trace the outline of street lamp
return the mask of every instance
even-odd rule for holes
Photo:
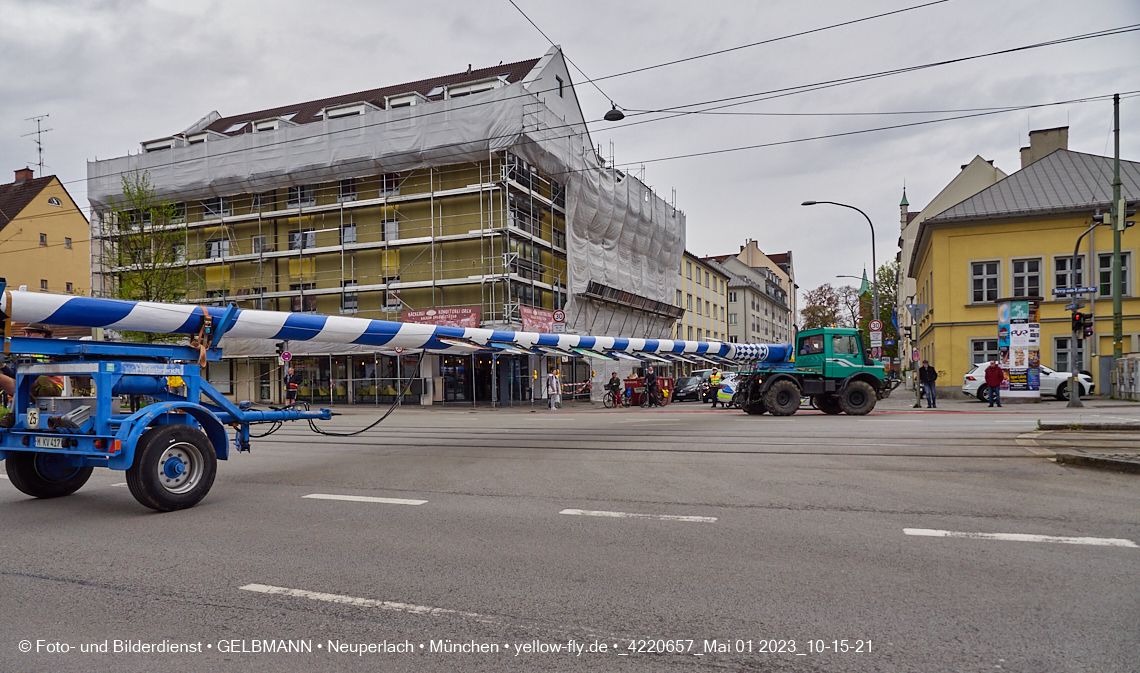
[[[867,214],[856,207],[840,203],[828,201],[805,201],[800,205],[805,206],[811,206],[819,204],[829,204],[849,208],[857,211],[866,218],[871,229],[872,247],[872,262],[873,266],[872,285],[872,292],[873,314],[876,319],[880,317],[877,283],[877,265],[875,253],[875,244],[873,223]]]
[[[604,116],[604,120],[614,122],[623,120],[625,116],[623,112],[617,108],[615,104],[611,102],[612,107],[611,110],[606,112]]]

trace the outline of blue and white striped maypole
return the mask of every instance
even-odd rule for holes
[[[225,331],[226,337],[297,341],[315,341],[372,346],[387,349],[419,349],[444,353],[471,352],[472,348],[509,346],[528,350],[539,347],[563,350],[582,349],[599,353],[620,352],[635,354],[709,356],[739,362],[782,362],[788,360],[791,350],[787,344],[736,344],[713,341],[693,341],[611,337],[496,330],[374,320],[362,318],[244,309],[238,309],[232,323]],[[4,293],[0,306],[15,321],[22,322],[160,333],[198,334],[205,311],[216,321],[226,313],[226,308],[149,302],[140,302],[18,291]]]

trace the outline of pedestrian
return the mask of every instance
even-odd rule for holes
[[[285,379],[285,384],[286,406],[292,406],[296,404],[299,385],[304,378],[300,375],[296,375],[293,367],[289,367]]]
[[[1000,391],[1001,385],[1004,379],[1004,374],[1002,368],[998,365],[996,361],[990,361],[989,365],[985,371],[985,382],[988,388],[988,393],[989,407],[994,407],[996,401],[997,406],[1001,408]]]
[[[562,388],[558,370],[550,370],[546,379],[546,388],[549,400],[550,410],[557,411],[561,403]]]
[[[651,366],[646,373],[645,378],[645,392],[648,397],[648,407],[661,406],[659,400],[657,386],[657,375]]]
[[[926,396],[928,408],[936,408],[936,401],[935,382],[938,376],[934,368],[930,366],[928,360],[922,360],[922,365],[919,370],[919,378]]]

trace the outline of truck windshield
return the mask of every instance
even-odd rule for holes
[[[832,340],[833,354],[838,355],[858,355],[859,351],[858,344],[854,335],[833,335]]]
[[[798,350],[798,355],[809,355],[820,354],[824,352],[824,337],[821,335],[814,335],[802,338]]]

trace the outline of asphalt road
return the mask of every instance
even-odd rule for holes
[[[132,500],[121,473],[99,470],[78,494],[53,501],[31,501],[0,478],[0,671],[673,671],[1137,671],[1140,634],[1140,490],[1136,476],[1057,466],[1025,439],[1041,417],[1071,414],[1058,404],[990,411],[981,405],[951,402],[946,413],[913,412],[897,402],[865,418],[829,417],[815,412],[779,419],[682,403],[663,411],[398,411],[375,431],[348,440],[318,437],[299,424],[255,443],[254,451],[221,463],[214,489],[197,508],[155,515]],[[1139,405],[1108,405],[1083,414],[1137,418]],[[341,429],[361,427],[369,417],[356,412],[325,425]],[[114,652],[142,645],[191,651]],[[316,498],[312,495],[378,498],[382,501]]]

